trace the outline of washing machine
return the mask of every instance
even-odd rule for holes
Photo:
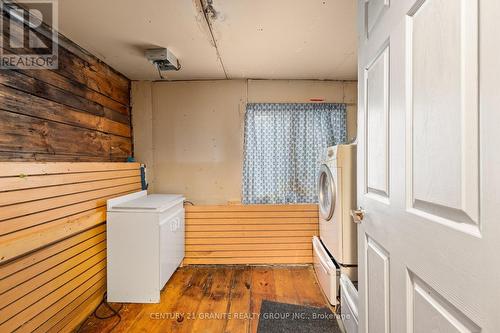
[[[325,294],[332,305],[339,304],[340,276],[344,275],[354,282],[357,282],[357,227],[351,216],[351,210],[356,209],[356,144],[331,146],[327,150],[325,159],[321,165],[318,178],[319,222],[320,229],[319,237],[313,237],[314,268],[320,284]]]

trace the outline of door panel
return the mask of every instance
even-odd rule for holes
[[[497,217],[500,204],[500,134],[500,93],[498,81],[500,77],[500,23],[498,19],[500,0],[395,0],[385,7],[372,27],[368,27],[369,7],[365,0],[359,0],[358,105],[358,204],[367,211],[358,229],[360,332],[500,332],[500,282],[500,268],[498,257],[500,250],[500,224]]]
[[[420,333],[437,332],[464,332],[480,332],[480,328],[476,325],[459,310],[452,305],[444,298],[411,272],[408,272],[409,276],[409,285],[408,299],[409,303],[407,308],[409,321],[408,326],[408,332]]]
[[[479,223],[478,124],[478,72],[477,55],[478,49],[477,0],[463,1],[427,0],[412,9],[408,16],[408,79],[410,105],[408,115],[407,132],[409,136],[408,161],[409,209],[434,221],[475,224]],[[446,172],[435,172],[438,170],[446,170]]]
[[[387,44],[377,56],[373,62],[367,67],[365,76],[366,84],[366,152],[365,160],[367,173],[366,174],[366,192],[385,197],[389,197],[389,145],[389,70],[389,47]]]
[[[389,0],[366,0],[366,17],[367,27],[366,31],[368,36],[371,31],[375,26],[377,22],[381,17],[385,9],[389,7]]]
[[[389,254],[379,245],[367,236],[366,247],[366,261],[367,273],[370,279],[366,280],[367,301],[368,313],[367,321],[369,327],[375,332],[390,332],[390,324],[389,319],[390,315],[389,298],[390,300],[389,277]]]

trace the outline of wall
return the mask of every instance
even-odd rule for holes
[[[54,70],[0,70],[0,331],[70,332],[91,313],[100,302],[105,291],[106,237],[106,199],[141,189],[138,163],[111,163],[102,161],[125,161],[132,151],[130,119],[130,81],[64,37],[59,35],[59,68]],[[10,49],[7,42],[1,51],[17,53],[20,49]],[[21,29],[20,25],[10,25],[11,30],[2,29],[5,38],[8,31]],[[51,43],[48,39],[37,33],[45,44]],[[50,36],[48,28],[43,26],[44,36]]]
[[[131,139],[129,97],[130,81],[62,36],[59,40],[59,68],[55,70],[0,70],[0,161],[50,161],[125,161],[131,154]],[[9,48],[7,43],[3,43],[3,53],[17,53],[23,50]],[[47,38],[39,36],[44,42],[49,43]],[[3,29],[4,37],[7,37],[7,29]],[[20,26],[11,26],[11,29],[20,29]]]
[[[139,163],[81,162],[76,163],[54,162],[0,162],[0,332],[11,332],[17,329],[23,332],[71,331],[88,316],[102,299],[106,286],[106,201],[113,197],[141,190]]]
[[[148,162],[148,176],[153,192],[182,193],[190,200],[198,204],[224,204],[230,201],[240,201],[243,148],[244,110],[247,102],[288,102],[299,103],[310,102],[310,98],[320,98],[327,102],[348,104],[348,137],[353,138],[356,134],[356,117],[357,83],[353,81],[272,80],[218,80],[214,81],[148,82],[137,81],[132,83],[132,98],[134,137],[134,153],[137,160]]]
[[[239,200],[239,184],[233,180],[238,179],[241,169],[241,157],[243,114],[246,90],[245,81],[222,81],[172,82],[152,83],[152,117],[148,116],[149,112],[138,107],[138,103],[147,104],[147,95],[133,95],[134,128],[139,129],[146,126],[148,118],[152,118],[152,132],[146,129],[136,133],[135,145],[136,159],[142,161],[150,161],[151,151],[154,160],[153,164],[154,180],[151,188],[158,192],[170,192],[189,193],[188,198],[197,202],[224,202],[228,200]],[[144,88],[140,88],[134,84],[133,93]],[[147,164],[150,179],[151,164]],[[148,144],[144,142],[152,142],[152,149]],[[143,132],[147,133],[144,137]]]
[[[186,254],[183,264],[309,264],[313,262],[311,237],[319,234],[318,215],[318,208],[316,204],[299,205],[220,205],[208,206],[204,205],[186,206]]]
[[[150,191],[154,188],[154,170],[153,166],[154,154],[152,108],[152,81],[144,81],[139,84],[131,84],[131,96],[134,96],[133,103],[133,108],[134,110],[132,119],[134,142],[134,158],[144,164],[148,167],[147,171]]]

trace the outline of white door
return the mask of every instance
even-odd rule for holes
[[[500,13],[500,0],[359,0],[359,75],[358,154],[358,203],[367,211],[358,231],[360,314],[360,332],[418,332],[500,332]]]

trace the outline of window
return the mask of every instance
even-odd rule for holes
[[[317,203],[317,175],[327,147],[346,141],[346,104],[316,103],[294,104],[268,103],[252,103],[247,105],[245,120],[244,160],[242,202],[246,204],[310,203]]]

